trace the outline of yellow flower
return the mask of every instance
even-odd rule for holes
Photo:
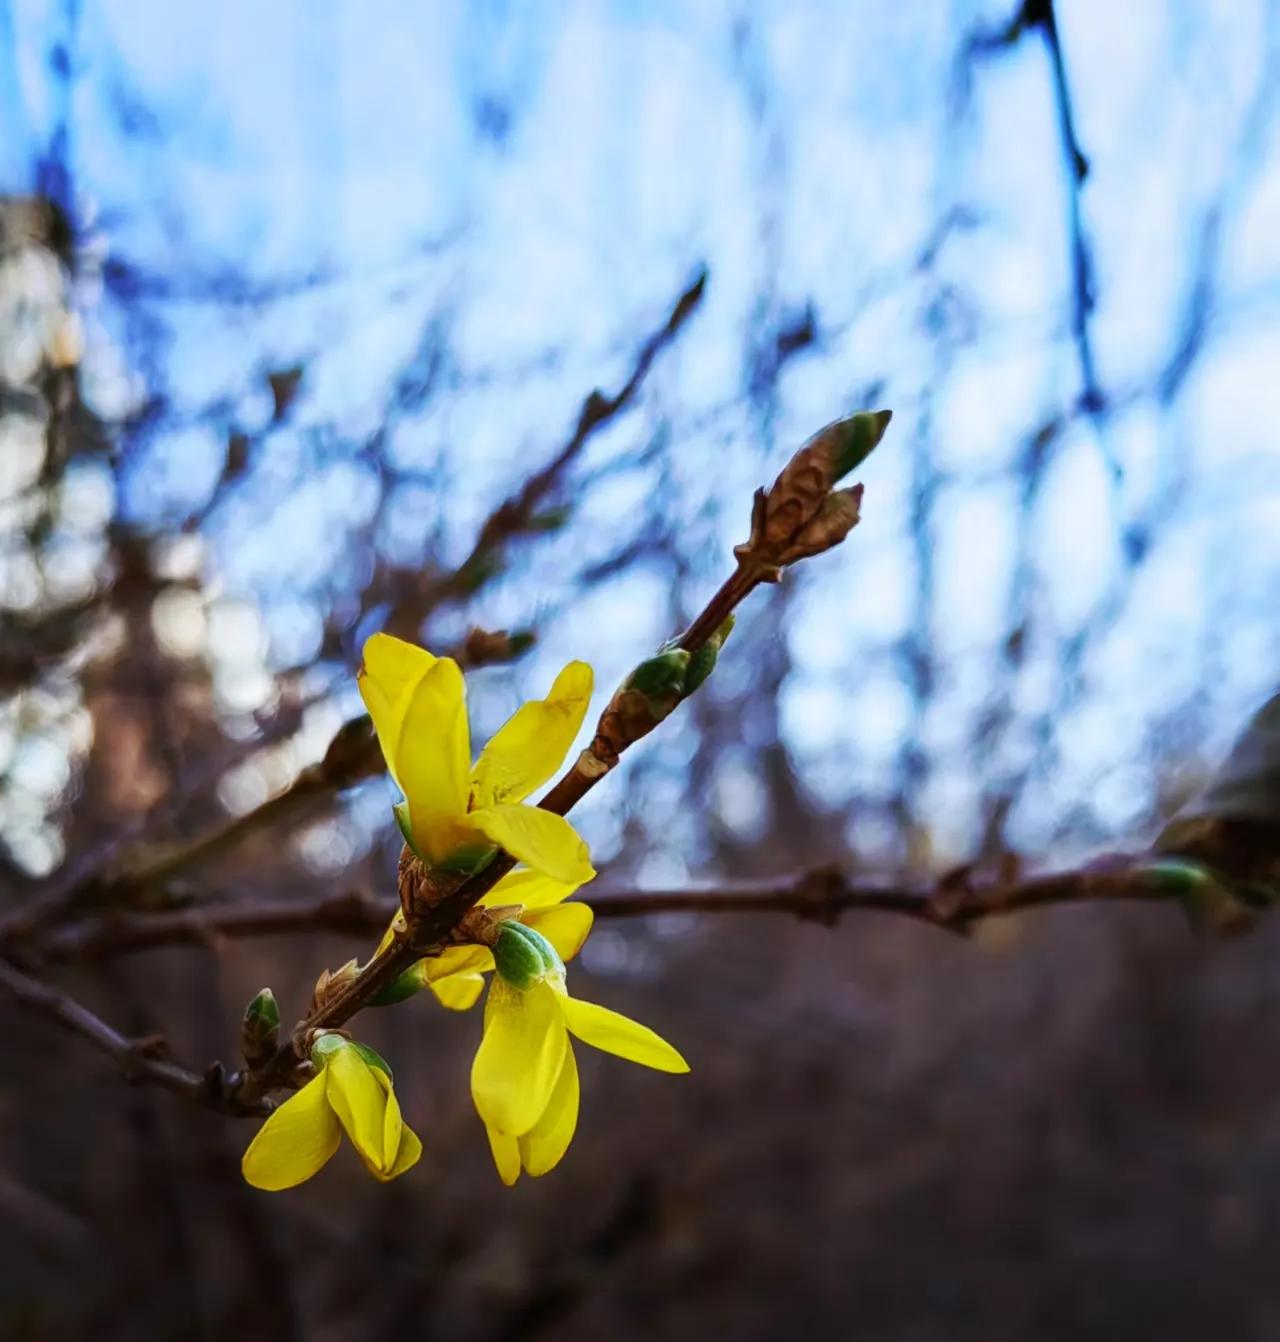
[[[318,1074],[274,1111],[262,1126],[241,1159],[244,1178],[256,1188],[273,1191],[294,1187],[318,1172],[336,1152],[344,1129],[370,1173],[383,1183],[405,1172],[417,1162],[423,1149],[417,1135],[403,1122],[387,1065],[374,1051],[335,1034],[321,1034],[312,1051],[312,1060],[319,1069]]]
[[[491,739],[472,769],[463,677],[457,663],[385,634],[374,634],[365,644],[358,685],[374,724],[390,772],[405,798],[395,810],[408,843],[428,867],[474,872],[500,847],[538,873],[565,884],[580,884],[594,875],[586,845],[562,816],[520,803],[555,774],[579,730],[592,690],[592,669],[583,662],[570,662],[557,677],[547,698],[524,704]]]
[[[544,935],[564,962],[575,957],[593,926],[593,910],[582,902],[563,902],[580,887],[557,882],[530,870],[521,869],[508,874],[477,902],[482,907],[521,906],[517,920]],[[390,1004],[424,988],[430,988],[442,1005],[454,1010],[465,1010],[474,1005],[483,989],[484,974],[494,969],[494,954],[486,947],[478,945],[448,946],[440,955],[418,961],[397,983],[393,991],[385,995],[379,1004]],[[378,946],[379,952],[389,944],[395,932],[404,928],[403,914],[397,912]]]
[[[637,1063],[668,1073],[685,1073],[690,1069],[682,1056],[652,1030],[606,1008],[570,997],[566,989],[564,965],[549,939],[522,923],[505,923],[494,951],[497,971],[486,1003],[483,1038],[472,1067],[471,1087],[474,1102],[486,1129],[495,1163],[505,1185],[514,1185],[522,1170],[536,1177],[554,1168],[566,1152],[576,1128],[579,1104],[578,1070],[569,1036]]]

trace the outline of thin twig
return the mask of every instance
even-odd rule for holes
[[[635,918],[670,912],[705,914],[782,914],[832,924],[845,912],[876,912],[902,916],[948,930],[963,930],[989,918],[1059,905],[1086,902],[1168,901],[1170,894],[1147,878],[1138,859],[1112,858],[1075,869],[1032,877],[1013,883],[997,881],[956,888],[944,882],[929,886],[904,886],[852,881],[837,870],[820,869],[760,882],[740,882],[637,891],[583,891],[598,919]],[[364,937],[380,936],[400,906],[397,899],[352,891],[306,899],[252,898],[173,911],[110,913],[51,930],[33,947],[41,957],[54,962],[89,960],[172,945],[215,946],[224,941],[313,932]]]
[[[55,987],[31,976],[4,959],[0,959],[0,983],[24,1005],[39,1012],[87,1040],[117,1063],[128,1080],[159,1085],[178,1092],[194,1102],[236,1113],[266,1113],[269,1106],[257,1103],[243,1104],[224,1094],[214,1078],[203,1077],[167,1058],[165,1041],[157,1038],[130,1039],[120,1033],[80,1003]]]

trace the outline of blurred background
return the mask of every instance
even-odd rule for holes
[[[1280,5],[952,0],[949,4],[221,4],[0,0],[0,918],[94,882],[232,824],[292,786],[285,805],[130,898],[154,905],[391,889],[399,841],[376,769],[305,774],[359,709],[353,676],[363,638],[380,627],[465,656],[477,739],[578,656],[596,666],[598,698],[703,605],[747,531],[750,495],[822,423],[860,407],[892,406],[890,433],[863,470],[865,519],[847,543],[752,598],[713,680],[574,814],[610,892],[797,873],[831,863],[856,876],[919,880],[1011,852],[1036,869],[1147,843],[1280,679]],[[348,1149],[304,1189],[269,1197],[240,1183],[237,1160],[254,1127],[137,1086],[81,1040],[0,998],[0,1329],[12,1338],[694,1338],[773,1339],[1269,1338],[1280,1334],[1272,1245],[1280,1226],[1280,930],[1201,947],[1173,909],[1075,908],[993,922],[968,941],[868,913],[838,924],[679,915],[599,923],[575,973],[576,991],[652,1023],[693,1062],[683,1081],[585,1056],[582,1126],[561,1169],[509,1192],[498,1184],[465,1082],[480,1025],[420,999],[367,1020],[427,1151],[406,1179],[374,1186]],[[368,952],[367,942],[329,933],[103,955],[47,974],[128,1035],[162,1031],[185,1062],[232,1061],[242,1004],[265,983],[295,1020],[320,969]]]

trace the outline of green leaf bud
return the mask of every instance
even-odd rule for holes
[[[254,1066],[266,1060],[277,1049],[280,1018],[279,1007],[270,988],[264,988],[250,1001],[244,1013],[241,1024],[241,1052],[249,1066]]]
[[[625,688],[636,690],[649,697],[678,696],[683,693],[686,673],[690,660],[690,654],[684,649],[677,648],[662,652],[638,665],[626,681]]]
[[[892,417],[892,412],[888,410],[872,412],[859,412],[831,427],[839,430],[836,452],[832,463],[833,483],[838,481],[861,465],[880,442]]]
[[[734,626],[735,618],[731,613],[703,646],[691,654],[684,682],[684,693],[687,697],[702,685],[715,667],[721,649]]]

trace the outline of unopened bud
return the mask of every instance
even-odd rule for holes
[[[892,412],[888,410],[872,412],[860,412],[828,427],[837,440],[833,470],[833,483],[837,482],[861,465],[880,442],[892,417]]]
[[[819,554],[842,542],[859,520],[863,486],[857,485],[849,489],[835,491],[826,498],[816,514],[795,536],[779,555],[779,563],[785,565]]]
[[[498,975],[511,986],[523,991],[544,979],[550,974],[563,971],[563,964],[554,948],[541,934],[517,921],[512,920],[502,923],[493,947],[494,962]]]
[[[249,1067],[256,1067],[265,1061],[277,1050],[280,1018],[278,1005],[270,988],[263,988],[249,1003],[242,1018],[241,1027],[241,1053]]]
[[[687,669],[690,661],[690,654],[684,649],[674,648],[660,653],[638,665],[628,678],[623,688],[632,689],[649,696],[660,697],[670,694],[678,695],[683,691]]]
[[[313,994],[313,1008],[318,1009],[341,992],[359,976],[360,968],[356,960],[353,958],[334,971],[326,969],[322,971],[316,982]]]
[[[780,578],[782,567],[825,550],[841,542],[858,519],[861,486],[837,492],[834,488],[838,481],[862,463],[879,442],[892,416],[890,411],[863,412],[829,424],[805,443],[792,457],[768,491],[758,491],[753,509],[751,536],[746,543],[734,548],[740,562],[754,562],[760,575],[773,582]]]
[[[730,614],[703,645],[691,655],[684,681],[684,693],[686,697],[691,694],[702,685],[716,665],[721,648],[734,627],[735,619],[734,615]]]
[[[370,1006],[377,1007],[397,1004],[415,995],[427,986],[427,979],[425,961],[419,960],[369,1000]]]

